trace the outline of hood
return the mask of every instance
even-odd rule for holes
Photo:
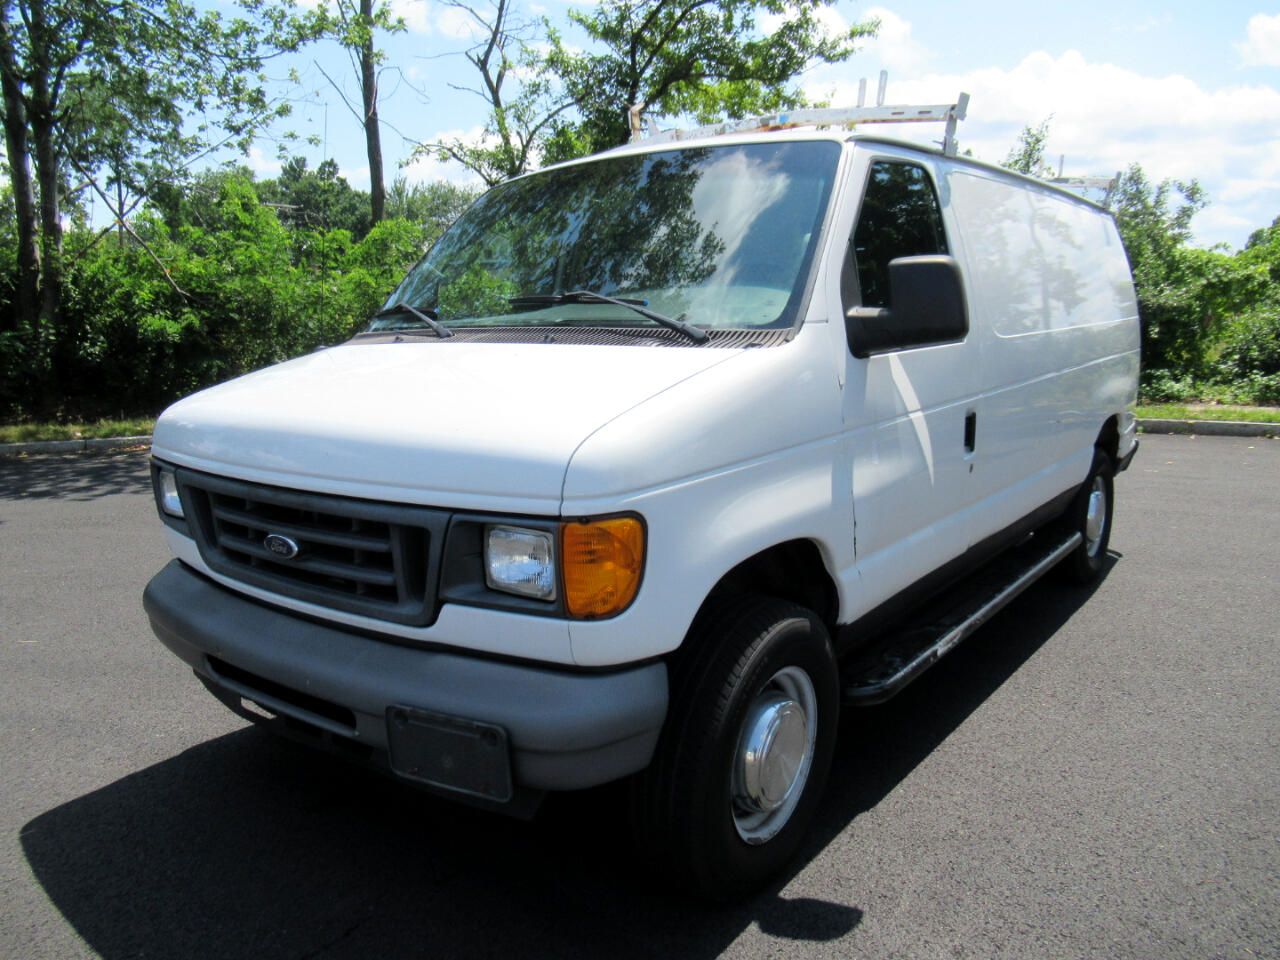
[[[193,469],[315,491],[472,509],[539,512],[558,511],[566,467],[575,449],[597,428],[663,390],[743,352],[739,350],[627,346],[412,342],[343,345],[262,370],[195,394],[171,406],[156,423],[153,450],[156,456]]]

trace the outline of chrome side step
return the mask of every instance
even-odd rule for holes
[[[931,623],[907,629],[858,659],[850,675],[846,674],[842,701],[848,705],[871,705],[888,700],[992,618],[999,611],[1071,553],[1082,541],[1082,534],[1075,532],[1064,539],[1033,551],[1031,555],[1012,562],[1005,557],[960,586],[972,588],[962,603]]]

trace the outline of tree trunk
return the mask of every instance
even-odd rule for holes
[[[25,101],[17,77],[16,65],[4,31],[0,31],[0,86],[3,90],[5,141],[17,222],[17,256],[18,282],[16,311],[0,316],[0,330],[35,329],[38,320],[40,275],[36,201],[30,165],[30,148]]]
[[[60,212],[60,158],[54,140],[56,96],[51,86],[55,72],[49,58],[53,45],[46,20],[43,1],[31,0],[29,5],[32,64],[28,74],[27,121],[29,125],[36,183],[39,195],[41,272],[38,322],[41,335],[51,341],[50,376],[44,383],[42,403],[45,415],[55,412],[65,404],[64,389],[73,381],[72,366],[78,348],[76,331],[61,328],[62,260],[63,233]]]
[[[35,166],[39,189],[42,272],[40,291],[39,318],[42,324],[51,324],[56,321],[61,303],[62,273],[61,262],[63,235],[60,213],[60,184],[58,155],[54,146],[52,125],[45,109],[37,108],[30,119],[35,145]]]
[[[369,36],[360,47],[360,66],[365,135],[370,174],[371,227],[384,219],[386,195],[383,173],[383,163],[378,114],[378,101],[376,61],[372,30],[373,0],[360,0],[360,14],[364,22],[370,25]]]
[[[61,299],[61,270],[62,232],[59,196],[59,160],[54,142],[55,93],[51,86],[55,72],[50,56],[60,38],[50,36],[43,0],[30,0],[28,7],[28,29],[31,47],[31,66],[27,73],[30,92],[26,100],[26,119],[29,126],[39,198],[41,245],[41,268],[39,318],[41,325],[50,329],[57,318]]]

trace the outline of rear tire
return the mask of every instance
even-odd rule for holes
[[[1077,493],[1067,514],[1068,529],[1082,533],[1083,541],[1063,562],[1060,569],[1069,581],[1082,585],[1089,584],[1098,578],[1104,566],[1111,531],[1114,503],[1114,467],[1110,458],[1104,451],[1095,448],[1093,463],[1088,477]]]
[[[661,875],[712,899],[727,899],[760,887],[793,857],[811,822],[827,776],[834,747],[839,700],[837,667],[827,629],[812,612],[788,602],[747,596],[722,605],[698,621],[686,641],[690,653],[674,672],[669,716],[652,764],[633,784],[633,819],[640,851],[657,860]]]

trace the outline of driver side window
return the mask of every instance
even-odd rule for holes
[[[931,179],[924,168],[914,163],[880,160],[871,165],[860,213],[844,265],[842,288],[845,310],[855,306],[890,307],[889,263],[896,258],[949,253],[938,200]]]

